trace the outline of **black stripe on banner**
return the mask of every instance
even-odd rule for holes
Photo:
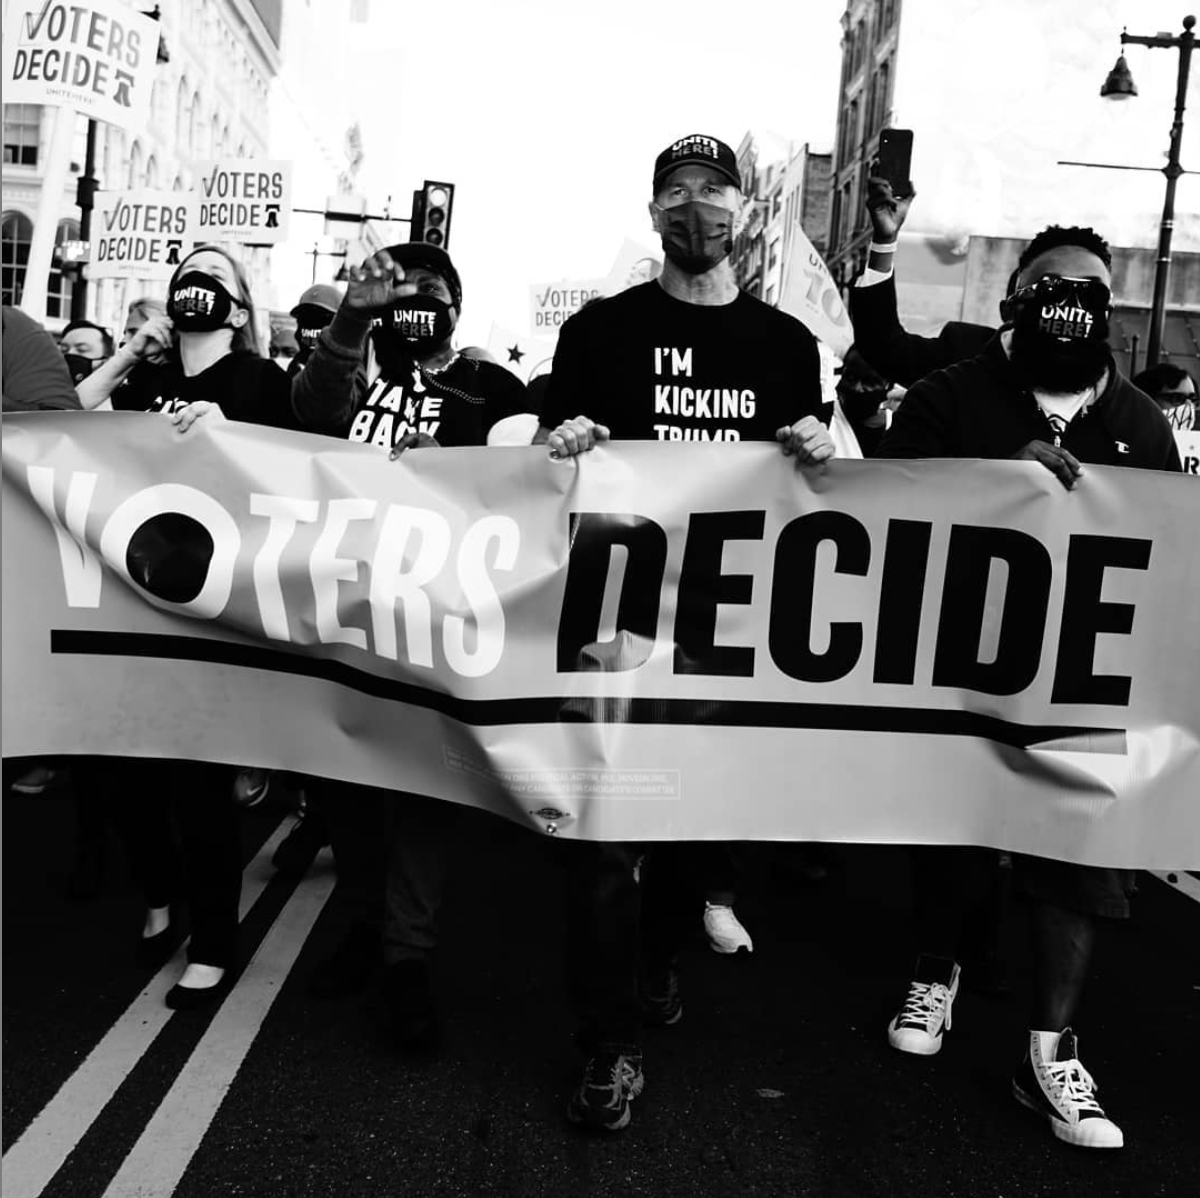
[[[435,711],[470,727],[573,722],[811,729],[973,737],[1015,747],[1120,755],[1127,750],[1123,729],[1060,725],[1023,725],[969,711],[752,700],[702,700],[683,698],[586,698],[559,696],[495,699],[467,699],[360,670],[340,661],[255,645],[170,635],[51,630],[51,653],[65,655],[126,657],[210,663],[309,677],[341,685],[370,696]]]

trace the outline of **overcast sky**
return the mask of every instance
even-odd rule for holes
[[[360,114],[365,158],[359,183],[374,211],[390,192],[395,212],[407,214],[411,190],[427,177],[458,184],[450,248],[464,278],[465,298],[460,343],[486,343],[492,321],[528,334],[528,288],[531,283],[604,276],[625,237],[655,244],[646,213],[654,156],[671,141],[693,132],[712,133],[736,146],[747,129],[770,131],[826,151],[833,146],[838,95],[842,0],[613,0],[595,5],[567,0],[442,0],[428,5],[370,0],[369,24],[354,27],[347,47],[359,63],[349,107]],[[1189,0],[1116,0],[1117,15],[1135,32],[1178,31]],[[1170,124],[1170,104],[1131,111],[1161,160]],[[1157,69],[1174,77],[1175,52],[1132,50],[1134,78],[1144,78],[1152,55]],[[1200,64],[1196,61],[1190,120],[1200,132]],[[1119,50],[1119,22],[1096,87]],[[986,108],[989,97],[961,97]],[[1152,181],[1156,203],[1161,203],[1161,184]],[[996,0],[998,21],[1007,7]]]

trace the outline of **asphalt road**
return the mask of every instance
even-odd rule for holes
[[[815,884],[796,873],[794,851],[755,845],[739,912],[756,939],[752,957],[721,958],[698,937],[684,958],[685,1016],[677,1027],[647,1034],[645,1088],[627,1132],[606,1138],[580,1134],[563,1116],[579,1067],[562,993],[562,879],[550,841],[484,816],[466,819],[435,972],[446,1043],[435,1056],[415,1060],[391,1048],[376,992],[325,1003],[305,997],[304,976],[337,942],[343,924],[330,861],[322,856],[300,883],[276,877],[262,855],[291,822],[283,807],[269,805],[245,815],[245,974],[217,1013],[170,1015],[159,1001],[180,966],[155,974],[132,963],[141,912],[114,839],[100,894],[83,904],[65,897],[76,827],[69,792],[3,799],[4,912],[3,1127],[5,1197],[229,1196],[488,1195],[786,1195],[1148,1198],[1200,1194],[1200,903],[1160,879],[1142,874],[1132,922],[1107,930],[1076,1031],[1108,1112],[1125,1130],[1127,1148],[1111,1154],[1067,1148],[1010,1098],[1008,1083],[1024,1030],[1020,995],[1028,975],[1018,906],[1009,913],[1008,946],[1018,996],[1005,1000],[961,992],[944,1052],[927,1060],[889,1050],[885,1024],[904,992],[913,950],[906,855],[898,848],[831,846],[829,879]]]

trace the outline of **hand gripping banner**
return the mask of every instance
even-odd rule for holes
[[[395,463],[369,447],[224,421],[180,435],[169,422],[140,414],[34,413],[3,421],[3,729],[5,754],[143,754],[273,767],[423,793],[488,809],[543,831],[586,839],[788,839],[988,845],[1092,864],[1164,868],[1200,866],[1200,626],[1195,481],[1181,476],[1091,467],[1070,494],[1038,464],[982,461],[836,462],[824,469],[801,468],[771,445],[613,444],[569,462],[550,462],[544,448],[411,450]]]

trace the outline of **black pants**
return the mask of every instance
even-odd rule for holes
[[[438,944],[437,924],[462,807],[456,804],[404,792],[383,790],[349,783],[313,779],[306,792],[326,821],[338,872],[338,884],[351,919],[380,933],[384,964],[426,957]]]
[[[584,1051],[638,1052],[642,1043],[638,979],[656,977],[673,964],[695,918],[698,903],[695,846],[684,842],[637,843],[563,842],[561,846],[567,871],[567,981],[569,997],[578,1023],[578,1040]],[[639,880],[635,880],[634,867],[644,853]]]
[[[108,814],[126,848],[133,874],[148,906],[161,907],[180,900],[187,905],[191,927],[188,961],[229,969],[237,962],[239,910],[242,870],[238,810],[231,797],[234,767],[197,762],[140,758],[95,757],[74,760],[75,787],[81,803],[100,804]]]

